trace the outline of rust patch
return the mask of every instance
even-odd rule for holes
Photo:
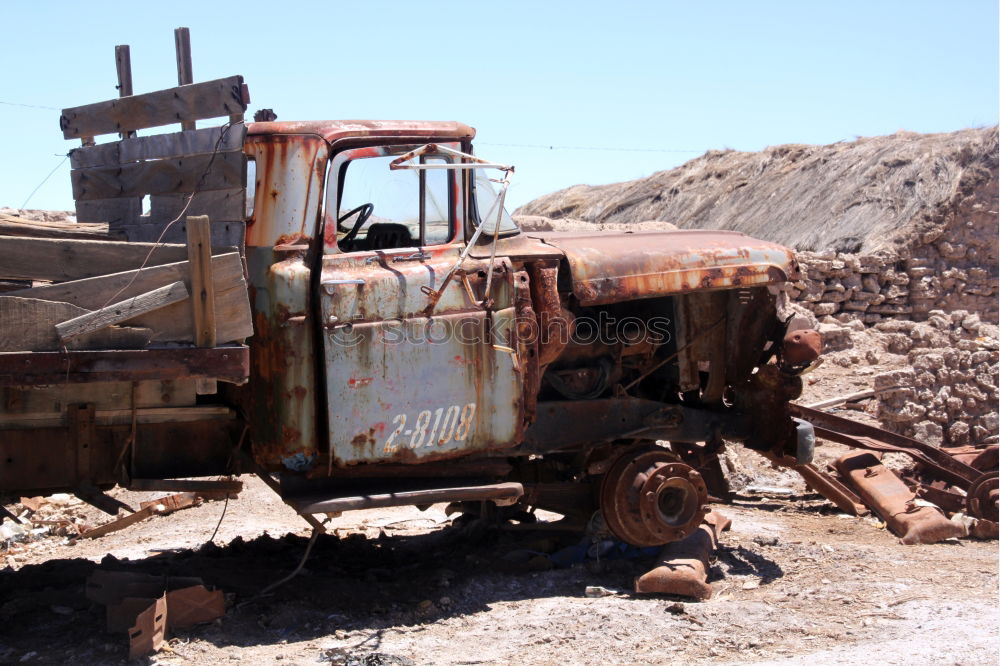
[[[811,329],[795,330],[785,336],[782,346],[782,360],[792,366],[798,366],[810,363],[820,356],[822,349],[822,339],[820,333]]]
[[[287,445],[298,442],[301,438],[301,432],[296,428],[286,425],[282,425],[282,437],[283,443]]]
[[[570,266],[574,293],[582,305],[598,305],[686,292],[766,285],[785,281],[796,269],[791,250],[775,244],[759,241],[735,232],[675,231],[626,234],[545,232],[531,235],[563,251]]]
[[[376,442],[374,435],[374,427],[365,433],[358,433],[351,441],[351,446],[358,448],[364,448],[374,446]]]

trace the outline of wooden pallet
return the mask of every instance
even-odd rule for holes
[[[151,242],[161,239],[167,242],[183,242],[187,231],[180,213],[190,199],[185,215],[210,216],[212,245],[244,247],[247,163],[243,150],[246,127],[243,120],[250,96],[242,77],[237,75],[199,83],[192,83],[189,40],[185,29],[177,29],[178,86],[133,96],[128,45],[116,47],[120,98],[64,109],[59,121],[65,139],[80,139],[82,146],[71,151],[71,175],[78,222],[105,222],[111,233],[123,235],[129,241]],[[136,131],[180,123],[180,132],[138,137]],[[196,128],[196,121],[225,117],[229,122],[221,127]],[[97,137],[117,133],[119,140],[97,144]]]

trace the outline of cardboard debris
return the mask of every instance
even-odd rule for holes
[[[159,650],[165,640],[168,609],[166,595],[156,599],[144,610],[139,613],[135,620],[135,625],[129,629],[129,659],[135,659]]]
[[[221,590],[210,590],[201,584],[169,591],[167,595],[168,618],[168,628],[173,629],[185,628],[199,624],[211,622],[225,614],[225,604],[224,595]]]
[[[224,592],[206,587],[201,579],[192,577],[166,577],[139,573],[99,570],[94,571],[87,580],[85,590],[87,598],[106,607],[106,623],[109,632],[128,633],[130,645],[129,658],[133,659],[157,651],[166,639],[167,631],[214,621],[225,614]]]

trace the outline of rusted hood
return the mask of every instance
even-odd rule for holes
[[[570,267],[574,293],[582,305],[597,305],[695,291],[758,286],[783,282],[797,277],[798,269],[792,250],[776,244],[757,240],[737,232],[719,231],[679,230],[623,233],[593,232],[531,232],[526,235],[551,245],[564,253]]]

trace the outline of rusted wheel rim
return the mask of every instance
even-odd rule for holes
[[[981,475],[971,486],[967,496],[967,503],[968,511],[971,516],[997,522],[1000,517],[1000,508],[998,508],[998,498],[1000,498],[1000,473],[993,471]]]
[[[707,489],[700,475],[691,467],[678,461],[670,451],[654,445],[643,445],[623,452],[605,475],[601,488],[601,509],[608,527],[614,535],[623,541],[641,547],[661,545],[684,538],[693,532],[700,523],[706,511],[704,505],[707,500]]]

